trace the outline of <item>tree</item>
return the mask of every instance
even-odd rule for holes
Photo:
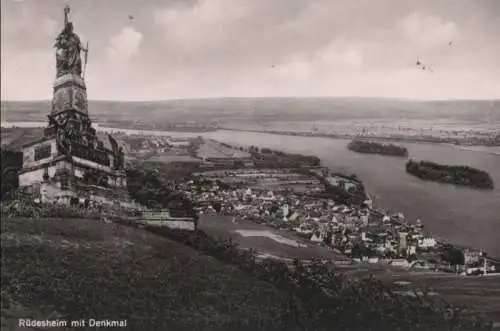
[[[1,199],[3,200],[10,196],[12,192],[16,190],[18,186],[18,172],[22,167],[22,153],[9,150],[1,149]]]
[[[221,202],[217,201],[213,201],[215,202],[212,202],[212,206],[218,215],[219,213],[220,215],[221,209],[222,211],[222,206]]]
[[[465,259],[464,254],[462,250],[454,247],[447,247],[443,253],[442,252],[442,256],[443,260],[454,266],[458,265],[462,265],[465,264]]]
[[[332,237],[333,233],[331,231],[327,231],[326,236],[324,236],[323,241],[326,245],[330,246],[331,244]]]
[[[270,214],[274,214],[279,210],[279,206],[276,204],[272,204],[269,209]]]
[[[412,262],[418,260],[417,256],[414,254],[412,254],[408,256],[407,259],[408,262]]]
[[[363,256],[367,256],[367,250],[365,246],[359,243],[355,243],[352,248],[351,251],[351,256],[354,258],[362,258]]]
[[[244,161],[238,160],[234,162],[234,166],[237,168],[243,168],[245,167],[245,163],[243,162]]]

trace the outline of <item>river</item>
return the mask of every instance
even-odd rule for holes
[[[337,139],[280,135],[250,132],[221,130],[214,132],[195,133],[130,130],[118,130],[130,133],[140,133],[156,135],[185,136],[201,136],[232,144],[248,146],[252,145],[282,150],[286,152],[319,156],[323,165],[333,170],[350,174],[355,173],[364,182],[376,205],[397,212],[403,212],[410,220],[421,219],[427,230],[439,238],[445,239],[456,244],[484,249],[491,255],[500,256],[500,156],[487,149],[471,150],[449,145],[412,143],[400,143],[408,149],[410,157],[447,164],[466,165],[486,171],[491,175],[495,183],[495,190],[484,191],[421,180],[406,173],[404,166],[407,159],[377,155],[355,153],[346,149],[347,140]],[[112,131],[116,129],[100,127],[99,130]]]
[[[456,244],[484,249],[490,254],[500,257],[500,156],[484,150],[467,150],[457,146],[413,143],[401,144],[407,148],[411,158],[428,160],[446,164],[467,165],[487,171],[492,176],[496,187],[491,191],[484,191],[421,180],[405,172],[405,158],[392,157],[369,154],[358,154],[345,149],[349,140],[292,136],[246,132],[226,131],[223,130],[202,135],[227,143],[265,147],[282,150],[286,152],[320,156],[322,164],[333,170],[349,174],[354,173],[362,180],[377,205],[393,211],[402,212],[411,220],[420,218],[427,230],[437,237],[446,239]]]

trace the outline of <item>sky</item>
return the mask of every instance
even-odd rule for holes
[[[1,100],[46,100],[51,98],[55,71],[54,39],[63,27],[63,8],[67,2],[71,7],[70,20],[84,43],[89,42],[89,54],[85,77],[89,99],[135,101],[217,97],[271,97],[348,96],[425,99],[500,99],[500,0],[1,0]],[[426,66],[427,71],[416,67],[417,60]]]

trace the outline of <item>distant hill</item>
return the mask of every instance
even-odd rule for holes
[[[448,119],[457,121],[482,122],[500,121],[500,100],[462,100],[440,101],[421,101],[400,99],[357,98],[220,98],[216,99],[195,99],[143,102],[99,101],[89,101],[89,114],[95,121],[115,123],[120,122],[158,123],[163,121],[168,122],[222,123],[227,121],[246,120],[287,121],[357,119]],[[45,121],[50,109],[50,101],[21,102],[15,101],[1,101],[1,113],[3,121]]]

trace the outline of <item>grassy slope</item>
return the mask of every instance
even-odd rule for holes
[[[123,227],[113,224],[96,224],[97,221],[64,219],[2,219],[2,297],[6,296],[46,317],[55,311],[70,319],[90,318],[115,319],[128,319],[130,327],[148,330],[168,329],[173,330],[239,330],[246,326],[264,325],[270,330],[284,312],[289,301],[288,295],[277,290],[267,283],[261,282],[247,276],[243,271],[203,255],[185,246],[140,230]]]

